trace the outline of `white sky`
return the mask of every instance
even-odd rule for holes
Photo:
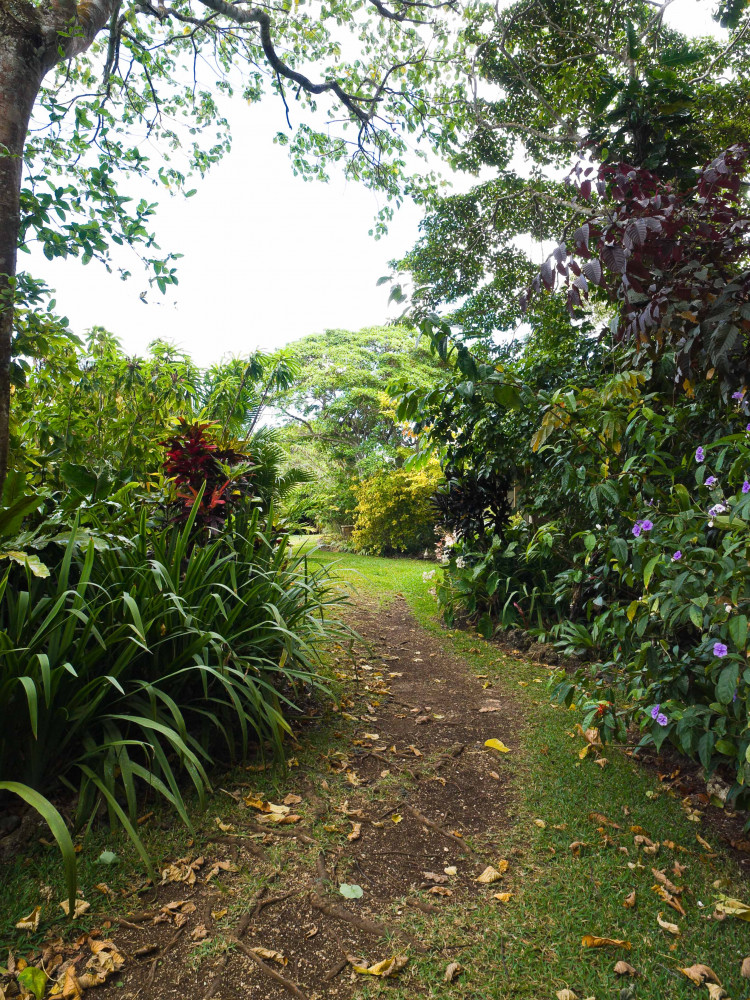
[[[199,192],[190,199],[164,197],[154,225],[162,249],[185,254],[178,264],[180,284],[163,295],[151,289],[145,305],[139,298],[147,279],[132,256],[121,259],[134,273],[125,283],[94,262],[84,268],[77,259],[48,261],[38,251],[18,261],[56,290],[57,306],[79,335],[97,323],[119,336],[127,352],[143,352],[149,341],[159,336],[185,347],[199,364],[209,364],[228,354],[246,354],[257,347],[269,351],[300,337],[334,327],[356,329],[386,321],[389,286],[376,287],[376,278],[388,272],[387,262],[409,250],[417,238],[422,211],[408,203],[395,215],[388,237],[376,241],[367,234],[383,201],[357,184],[348,184],[335,173],[328,185],[294,178],[286,151],[272,142],[274,134],[285,129],[284,108],[273,96],[252,107],[239,100],[230,110],[234,150],[196,186]],[[688,34],[717,33],[717,26],[711,19],[712,0],[677,0],[668,11],[668,21]],[[143,194],[155,201],[159,192],[153,187]]]

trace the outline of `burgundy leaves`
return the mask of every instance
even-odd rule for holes
[[[522,298],[524,310],[533,294],[560,284],[566,289],[567,307],[572,316],[589,296],[590,286],[597,286],[619,309],[615,338],[648,358],[673,350],[676,359],[678,378],[689,392],[698,373],[710,379],[716,372],[728,383],[745,383],[750,375],[750,359],[747,346],[750,329],[750,271],[747,264],[750,247],[750,216],[741,196],[750,153],[747,147],[736,145],[720,154],[703,169],[694,188],[681,191],[647,170],[624,163],[602,165],[594,175],[594,167],[578,164],[568,181],[577,188],[578,204],[596,199],[591,217],[571,234],[570,242],[557,245]]]

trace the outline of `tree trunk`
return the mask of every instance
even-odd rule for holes
[[[14,313],[16,262],[20,223],[20,194],[23,160],[23,149],[32,110],[43,76],[43,55],[46,47],[41,33],[30,31],[26,19],[19,23],[12,17],[12,3],[0,0],[0,497],[7,472],[9,440],[10,402],[10,378]]]
[[[98,32],[104,27],[118,5],[117,0],[88,0],[77,7],[75,0],[52,0],[51,5],[37,6],[29,0],[0,0],[0,498],[8,469],[11,387],[10,380],[16,275],[16,262],[20,223],[20,194],[23,166],[23,151],[32,110],[45,74],[62,60],[74,57],[88,48]]]

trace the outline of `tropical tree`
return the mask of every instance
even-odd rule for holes
[[[145,199],[131,202],[118,186],[120,175],[141,176],[153,170],[169,189],[182,190],[190,172],[202,173],[229,147],[229,131],[220,102],[236,88],[252,103],[269,89],[283,100],[289,120],[291,98],[313,112],[320,98],[327,101],[328,119],[318,129],[303,120],[290,141],[295,171],[324,178],[328,163],[345,160],[351,175],[385,189],[392,198],[430,188],[429,172],[403,182],[403,154],[410,134],[444,148],[452,143],[452,129],[436,126],[448,117],[449,102],[463,92],[458,73],[446,70],[451,40],[443,18],[455,0],[405,0],[281,5],[272,11],[263,6],[219,0],[177,0],[173,4],[135,0],[1,0],[0,5],[0,489],[7,465],[14,303],[29,290],[30,277],[17,271],[16,251],[37,239],[48,257],[72,255],[109,262],[111,243],[136,247],[153,273],[153,281],[162,291],[177,280],[170,255],[160,251],[148,226],[156,206]],[[163,162],[152,165],[138,142],[144,138],[164,152]]]

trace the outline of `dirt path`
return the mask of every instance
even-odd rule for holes
[[[354,971],[346,956],[355,956],[367,965],[395,956],[429,952],[443,971],[467,936],[483,932],[471,926],[472,901],[503,889],[501,880],[492,886],[475,881],[487,866],[499,861],[496,837],[506,823],[509,802],[498,754],[483,747],[489,734],[514,749],[517,711],[512,701],[496,695],[420,626],[399,596],[385,610],[358,604],[353,623],[372,649],[352,662],[341,656],[336,666],[349,692],[340,709],[354,730],[344,749],[320,756],[313,771],[301,767],[290,772],[288,792],[302,799],[292,805],[301,820],[266,833],[253,824],[264,817],[241,801],[253,788],[237,788],[223,841],[207,844],[193,884],[183,881],[166,882],[129,920],[107,930],[126,959],[123,969],[96,993],[101,1000],[176,997],[260,1000],[303,996],[308,999],[360,996],[363,982],[373,980]],[[459,901],[465,924],[448,934],[435,912]],[[412,977],[411,991],[424,996],[430,992],[407,964],[400,977]],[[361,887],[362,897],[348,902],[338,889],[341,883]],[[208,879],[215,862],[229,863]],[[227,943],[236,937],[242,943],[227,951]],[[268,950],[258,964],[259,948]]]

